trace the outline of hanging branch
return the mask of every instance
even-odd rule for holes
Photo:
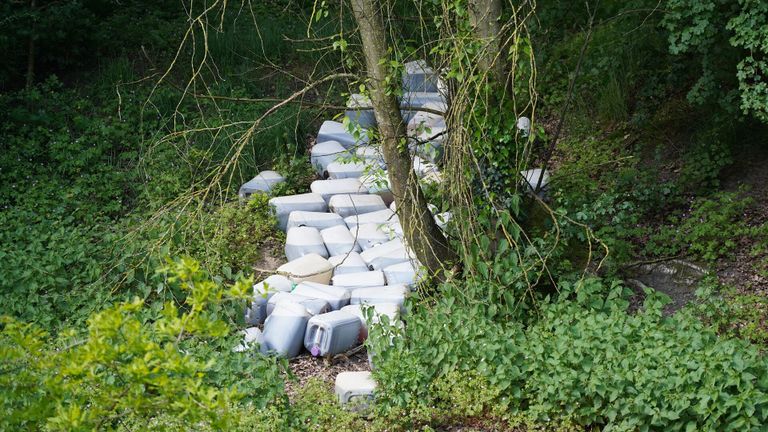
[[[540,190],[542,181],[544,176],[543,174],[546,170],[555,150],[573,95],[576,81],[580,73],[583,60],[585,56],[586,50],[590,42],[594,27],[593,24],[599,2],[598,0],[595,5],[594,9],[591,10],[588,23],[588,27],[584,42],[581,48],[572,80],[570,80],[565,102],[560,114],[554,135],[545,155],[542,166],[542,173],[538,177],[534,190],[534,194],[538,194]],[[588,1],[586,5],[588,11],[590,10]]]

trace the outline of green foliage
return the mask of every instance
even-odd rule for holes
[[[631,315],[626,312],[625,290],[619,285],[605,286],[599,280],[590,279],[570,284],[561,282],[558,300],[541,304],[539,319],[526,329],[488,311],[486,304],[478,303],[472,308],[458,308],[455,297],[444,298],[428,308],[414,310],[402,337],[395,338],[391,347],[374,357],[382,411],[407,409],[417,412],[411,405],[428,406],[453,397],[450,391],[431,392],[426,389],[445,389],[444,384],[430,384],[458,371],[478,374],[492,387],[488,392],[478,392],[478,399],[464,406],[471,408],[486,404],[484,395],[495,395],[495,404],[511,413],[541,422],[561,422],[586,426],[603,426],[607,430],[686,430],[709,431],[732,430],[760,430],[768,417],[768,370],[756,351],[737,341],[719,338],[689,314],[684,313],[671,319],[662,317],[663,299],[649,292],[643,312]],[[471,303],[476,291],[462,287],[461,292]],[[374,325],[371,337],[379,337]]]
[[[684,190],[705,192],[719,185],[718,177],[723,169],[732,163],[730,143],[722,138],[721,133],[724,128],[719,128],[697,135],[695,144],[683,155],[683,164],[678,182]]]
[[[274,249],[282,250],[285,235],[277,229],[276,220],[268,203],[269,197],[263,194],[253,194],[247,202],[234,201],[222,205],[210,213],[203,213],[189,228],[182,230],[185,238],[177,243],[178,251],[198,257],[206,268],[231,276],[239,272],[252,273],[253,266],[263,259],[263,255]]]
[[[271,191],[271,195],[276,196],[282,196],[307,192],[311,183],[317,178],[314,170],[305,157],[291,157],[284,154],[279,156],[275,163],[274,170],[278,172],[286,178],[286,181],[275,186]]]
[[[768,2],[761,0],[742,0],[735,2],[724,0],[667,0],[663,25],[669,32],[669,51],[674,54],[692,54],[701,63],[701,76],[688,94],[688,99],[695,103],[719,102],[726,112],[733,112],[737,96],[741,99],[741,110],[746,114],[751,114],[764,122],[768,120],[767,106],[768,88],[765,80],[768,69],[765,59],[768,49],[763,29],[768,20]]]
[[[743,339],[757,345],[764,350],[768,343],[768,299],[765,295],[757,294],[746,295],[737,293],[732,289],[720,285],[715,278],[709,277],[701,282],[697,295],[702,301],[695,311],[700,314],[706,323],[711,326],[720,334]]]
[[[324,430],[353,431],[366,430],[366,425],[362,418],[342,408],[335,396],[331,385],[316,378],[312,378],[299,391],[296,397],[289,407],[280,414],[275,423],[265,422],[256,425],[256,430],[271,431],[301,431]]]
[[[4,430],[75,430],[114,429],[125,423],[146,422],[159,416],[170,415],[187,428],[208,425],[215,428],[225,428],[240,421],[233,413],[231,405],[246,400],[263,407],[282,395],[282,383],[275,360],[247,353],[248,361],[237,359],[242,354],[230,352],[235,341],[224,337],[232,331],[221,315],[222,308],[227,302],[240,301],[250,294],[252,281],[242,280],[227,288],[213,282],[192,259],[169,261],[163,272],[169,284],[176,286],[185,295],[179,306],[168,301],[149,318],[145,314],[143,302],[139,299],[117,304],[93,315],[88,322],[87,332],[67,331],[54,339],[35,326],[4,317],[0,340],[3,372],[0,376],[0,411],[3,415],[0,424]],[[205,347],[211,344],[216,347],[215,351]]]
[[[183,23],[183,11],[177,2],[168,0],[129,0],[117,2],[106,0],[70,0],[66,1],[44,0],[26,1],[7,1],[0,4],[0,23],[5,31],[0,36],[0,52],[5,60],[0,67],[0,88],[13,88],[23,84],[29,57],[29,41],[34,39],[35,49],[33,54],[36,75],[44,79],[51,73],[62,73],[77,67],[95,66],[94,60],[121,54],[128,49],[142,47],[147,52],[157,54],[173,50],[176,38],[168,37],[175,32],[173,27]]]
[[[741,198],[738,193],[718,192],[710,198],[699,198],[692,203],[690,213],[683,217],[679,215],[673,215],[668,218],[668,225],[662,226],[659,231],[651,235],[646,246],[646,252],[656,255],[673,256],[685,252],[696,258],[711,261],[726,256],[734,251],[738,244],[740,238],[747,236],[760,235],[761,231],[759,227],[751,227],[743,223],[742,214],[753,202],[748,198]]]

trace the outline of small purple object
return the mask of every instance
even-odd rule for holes
[[[310,351],[311,355],[317,357],[320,353],[320,349],[318,345],[313,345]]]

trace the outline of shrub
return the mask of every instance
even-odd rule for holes
[[[617,283],[608,288],[597,278],[561,284],[558,299],[540,304],[538,320],[526,329],[482,311],[488,306],[478,303],[472,308],[455,308],[455,298],[447,298],[428,308],[418,309],[412,314],[401,338],[395,339],[393,345],[374,358],[383,411],[407,409],[412,404],[429,406],[447,395],[426,389],[440,388],[439,377],[459,371],[476,371],[493,389],[488,394],[498,393],[494,403],[506,408],[510,416],[521,416],[541,424],[561,423],[585,426],[602,426],[606,430],[684,430],[689,431],[760,430],[768,417],[768,370],[756,350],[737,340],[720,338],[689,313],[682,313],[672,318],[662,318],[663,299],[649,291],[644,310],[634,315],[627,314],[626,291]],[[372,338],[380,337],[374,325]],[[469,303],[475,291],[469,291]]]
[[[56,338],[48,337],[39,327],[4,317],[0,329],[0,357],[3,366],[0,375],[0,428],[7,430],[76,430],[111,429],[127,424],[146,424],[164,416],[170,416],[183,430],[209,426],[218,429],[239,423],[230,407],[245,400],[261,408],[283,395],[278,362],[255,353],[233,353],[234,339],[225,337],[232,331],[221,315],[222,307],[228,302],[241,300],[251,293],[251,281],[242,280],[231,287],[225,288],[209,279],[194,260],[183,259],[169,262],[163,271],[169,284],[177,286],[185,295],[179,305],[169,302],[156,311],[144,310],[140,299],[114,305],[90,317],[86,333],[70,330]]]
[[[234,201],[226,203],[210,212],[192,213],[186,216],[193,219],[191,226],[181,229],[184,237],[177,242],[175,252],[196,256],[208,270],[226,275],[231,279],[233,274],[240,272],[251,273],[254,266],[273,250],[282,250],[285,235],[277,229],[277,223],[268,201],[269,197],[263,194],[253,194],[247,202]]]
[[[753,203],[750,198],[741,198],[738,193],[720,192],[709,198],[700,198],[694,201],[691,207],[690,214],[683,218],[677,215],[670,216],[668,220],[669,225],[664,226],[656,233],[651,236],[646,246],[646,251],[650,254],[672,256],[686,252],[694,257],[710,261],[714,261],[731,253],[736,249],[739,239],[748,235],[761,235],[760,227],[753,228],[746,225],[742,219],[744,211]]]

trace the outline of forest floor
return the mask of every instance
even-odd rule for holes
[[[744,220],[751,226],[757,226],[768,222],[768,161],[768,148],[763,146],[756,148],[751,148],[747,151],[736,151],[739,156],[731,166],[723,172],[722,188],[727,191],[739,191],[743,186],[747,187],[743,193],[754,200],[754,205],[747,209],[744,215]],[[746,238],[741,240],[732,259],[718,261],[716,268],[717,274],[724,283],[733,287],[741,294],[749,294],[768,295],[768,271],[755,271],[765,265],[764,256],[756,256],[752,252],[756,240],[752,238]]]

